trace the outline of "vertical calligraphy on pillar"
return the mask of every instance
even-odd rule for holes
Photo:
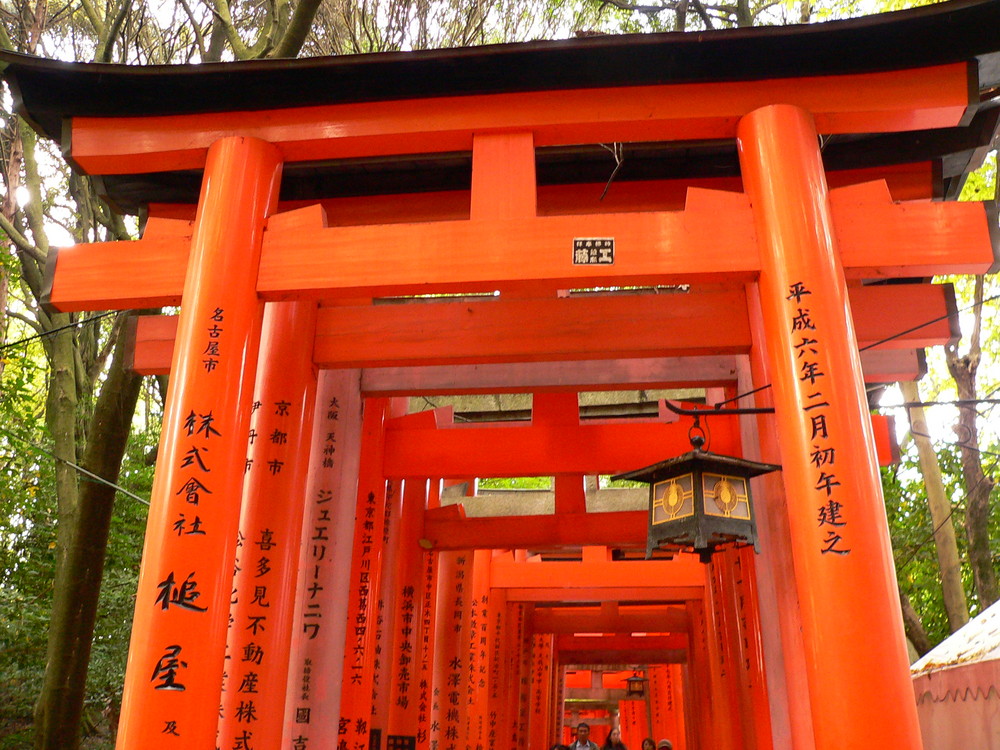
[[[361,434],[361,401],[359,372],[346,371],[323,371],[320,375],[315,408],[308,476],[305,495],[306,505],[298,549],[299,560],[296,599],[286,695],[282,748],[313,750],[336,746],[340,724],[338,712],[330,708],[339,705],[342,682],[349,576]]]
[[[256,365],[262,310],[255,286],[265,222],[276,206],[281,169],[280,153],[271,145],[253,138],[227,136],[209,146],[189,257],[171,369],[172,386],[168,394],[137,595],[117,747],[208,747],[215,742],[224,658],[242,483],[249,398]]]
[[[269,304],[265,311],[256,392],[252,406],[251,441],[238,540],[240,561],[234,580],[234,595],[230,611],[231,625],[227,642],[229,677],[220,714],[219,737],[220,748],[236,750],[278,746],[282,737],[283,713],[266,709],[273,704],[284,705],[294,605],[293,583],[297,575],[298,545],[302,524],[307,462],[315,393],[315,377],[309,348],[301,345],[314,339],[316,310],[315,303],[281,302]]]
[[[530,747],[545,747],[550,734],[549,720],[550,716],[550,703],[552,698],[551,685],[551,675],[553,656],[553,636],[549,634],[536,634],[531,637],[531,690],[530,711],[528,731]]]
[[[423,554],[423,583],[420,612],[421,622],[419,656],[418,710],[417,719],[417,750],[427,750],[430,746],[431,712],[431,694],[433,675],[433,663],[436,623],[434,614],[437,607],[437,572],[438,552],[428,551]]]
[[[503,734],[505,715],[505,704],[512,699],[513,694],[508,687],[509,660],[505,648],[509,634],[507,630],[509,623],[505,589],[490,589],[490,604],[489,627],[491,631],[489,673],[488,677],[487,746],[490,750],[499,750],[506,747],[503,743]]]
[[[832,407],[825,394],[827,371],[823,332],[814,320],[808,299],[814,292],[802,281],[795,281],[787,288],[788,324],[795,341],[794,345],[797,365],[797,389],[801,408],[810,426],[812,446],[809,461],[813,471],[813,489],[817,523],[824,533],[820,546],[821,555],[848,556],[851,550],[848,534],[849,514],[843,503],[845,498],[840,490],[841,483],[837,476],[836,442],[839,438],[828,418]]]

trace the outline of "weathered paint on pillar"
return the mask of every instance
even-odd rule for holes
[[[818,750],[846,747],[881,746],[910,750],[921,748],[877,462],[843,271],[836,250],[825,178],[815,127],[809,113],[788,104],[756,110],[740,120],[738,142],[745,189],[751,198],[761,258],[760,297],[786,489],[793,556],[800,601],[814,732]]]
[[[227,679],[219,725],[219,747],[279,748],[281,742],[284,716],[282,710],[286,694],[300,542],[316,384],[310,344],[315,337],[316,305],[310,302],[275,302],[265,307],[255,396],[251,408],[251,428],[238,541],[239,561],[234,578],[228,642]]]
[[[249,395],[254,380],[262,310],[255,288],[264,224],[275,206],[281,169],[281,156],[272,145],[243,136],[219,139],[209,148],[192,240],[163,427],[139,581],[117,747],[124,750],[154,747],[215,747],[218,712],[249,415]]]
[[[398,568],[394,586],[396,590],[394,601],[396,609],[394,620],[395,631],[389,663],[389,696],[386,732],[388,737],[416,738],[418,729],[419,685],[419,641],[421,634],[422,599],[424,592],[424,552],[417,542],[421,531],[427,495],[427,479],[407,479],[404,483],[399,519],[399,529],[395,560]]]
[[[340,700],[344,660],[350,566],[353,538],[362,427],[362,403],[360,391],[360,372],[356,370],[321,371],[318,386],[306,494],[306,515],[301,532],[299,572],[285,710],[285,723],[282,746],[313,750],[334,746],[338,740]]]
[[[531,687],[528,729],[528,750],[544,750],[551,745],[550,704],[552,698],[551,673],[553,662],[553,651],[554,639],[551,634],[534,634],[531,641]]]
[[[386,484],[382,469],[384,427],[389,408],[389,399],[365,399],[363,407],[363,428],[348,600],[343,679],[340,707],[340,738],[343,750],[368,750],[370,736],[377,618],[377,603],[380,591],[385,522]]]

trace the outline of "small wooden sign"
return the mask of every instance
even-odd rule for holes
[[[614,265],[615,242],[614,238],[575,238],[573,242],[573,265]]]

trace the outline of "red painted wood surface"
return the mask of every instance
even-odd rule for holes
[[[201,168],[209,145],[221,137],[244,134],[275,143],[289,162],[386,155],[470,150],[474,133],[533,131],[536,146],[591,143],[732,138],[740,117],[776,101],[792,103],[815,113],[820,133],[882,132],[953,126],[961,121],[969,105],[967,65],[954,64],[913,70],[834,76],[559,91],[452,97],[349,104],[243,112],[235,119],[232,113],[116,118],[72,118],[71,151],[74,161],[91,174],[120,174]]]
[[[218,727],[221,747],[243,744],[280,747],[284,725],[284,712],[270,710],[270,705],[283,705],[289,673],[300,537],[306,497],[306,484],[317,376],[308,356],[296,342],[314,333],[316,307],[308,303],[270,303],[265,309],[251,423],[251,434],[237,548],[238,563],[233,582],[233,598],[230,610],[233,626],[228,630],[226,679]]]
[[[175,360],[173,382],[167,401],[140,574],[117,745],[121,750],[145,747],[210,747],[215,741],[244,468],[251,393],[255,374],[262,308],[253,288],[265,219],[276,203],[282,163],[278,152],[268,144],[250,138],[229,138],[212,145],[201,194],[199,218],[195,223]]]
[[[326,307],[320,311],[313,358],[320,368],[407,366],[435,366],[445,364],[667,357],[749,352],[751,341],[744,290],[666,294],[519,300],[498,298],[485,301]],[[951,284],[853,287],[850,297],[859,346],[882,350],[936,346],[954,342],[956,333],[947,316],[955,310]],[[177,316],[142,316],[136,320],[131,367],[141,374],[162,374],[169,370]]]
[[[789,497],[789,525],[801,611],[814,732],[817,747],[885,745],[903,750],[921,748],[881,488],[867,406],[844,279],[813,120],[806,111],[783,105],[764,108],[742,120],[738,140],[747,192],[754,198],[763,267],[760,282],[761,304],[786,490]],[[817,466],[809,457],[826,450],[827,460]]]
[[[349,748],[368,745],[371,729],[376,633],[378,613],[377,602],[381,594],[382,564],[385,552],[384,545],[386,495],[386,481],[380,469],[384,427],[390,404],[387,399],[366,399],[363,408],[362,450],[361,454],[350,571],[350,584],[346,614],[348,625],[345,642],[342,691],[340,702],[340,721],[345,730],[339,735]]]
[[[340,227],[325,227],[324,213],[306,209],[276,215],[268,225],[256,289],[266,299],[312,298],[329,299],[441,293],[504,292],[520,294],[599,286],[715,283],[738,287],[757,276],[760,268],[749,202],[744,194],[690,189],[684,211],[490,219]],[[849,278],[862,278],[986,272],[996,264],[983,203],[892,203],[884,187],[855,186],[835,191],[831,198],[841,261]],[[62,311],[143,307],[177,303],[190,244],[174,237],[152,243],[94,243],[60,250],[49,300]],[[573,265],[573,239],[612,236],[616,242],[614,265]]]

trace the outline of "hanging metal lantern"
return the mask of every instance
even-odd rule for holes
[[[613,476],[615,480],[623,479],[650,483],[647,556],[660,547],[696,551],[703,563],[709,562],[716,548],[734,545],[752,545],[758,553],[759,546],[749,478],[777,470],[782,467],[703,451],[704,435],[694,432],[701,429],[696,422],[690,437],[693,451],[634,471]]]
[[[640,675],[638,671],[635,671],[632,676],[625,679],[626,687],[626,699],[641,699],[645,697],[646,691],[646,687],[649,681],[646,677]]]

